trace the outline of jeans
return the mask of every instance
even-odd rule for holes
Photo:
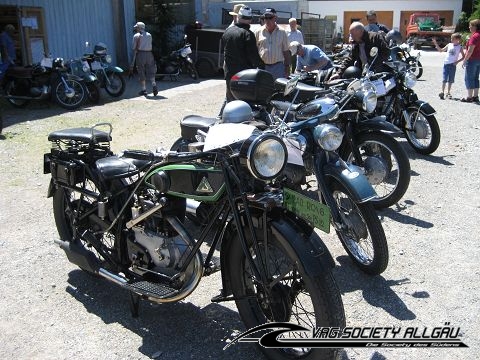
[[[480,67],[480,59],[476,60],[469,60],[466,62],[465,73],[465,85],[467,89],[476,89],[480,87],[479,85]]]
[[[444,64],[443,71],[443,82],[446,83],[454,83],[456,70],[456,65],[454,64]]]

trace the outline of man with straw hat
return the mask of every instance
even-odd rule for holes
[[[237,22],[239,10],[243,7],[247,6],[243,4],[235,4],[233,9],[234,10],[229,12],[229,15],[232,15],[233,17],[232,23],[228,26],[230,27],[234,25]]]

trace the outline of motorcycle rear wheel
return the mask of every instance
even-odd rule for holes
[[[231,286],[239,314],[247,329],[271,322],[288,322],[308,327],[343,327],[345,323],[345,317],[341,297],[330,269],[311,276],[305,272],[304,261],[310,254],[298,254],[282,235],[269,229],[267,245],[263,236],[263,230],[257,229],[258,248],[260,253],[256,253],[255,248],[249,239],[249,251],[254,261],[258,264],[261,259],[267,259],[266,265],[259,267],[266,270],[267,281],[273,284],[268,293],[264,291],[259,279],[256,279],[249,265],[240,243],[237,232],[233,231],[232,236],[228,238],[232,243],[232,248],[229,253],[236,255],[229,257],[227,265],[230,276]],[[268,349],[260,346],[261,351],[270,359],[280,360],[303,359],[333,359],[338,349],[298,348]]]
[[[29,102],[29,100],[25,99],[6,98],[8,99],[6,99],[13,107],[20,108],[24,108]],[[15,88],[15,81],[10,81],[5,85],[5,89],[4,91],[6,96],[14,96],[17,94],[14,94]]]
[[[371,202],[361,203],[355,203],[348,193],[344,186],[335,180],[331,180],[330,188],[343,222],[342,229],[335,230],[344,248],[357,267],[369,275],[378,275],[385,271],[389,262],[388,246],[384,230],[381,223]]]
[[[109,95],[113,97],[117,97],[121,96],[124,92],[126,87],[126,83],[124,78],[120,73],[114,72],[108,72],[106,73],[107,79],[105,79],[105,90]]]
[[[391,206],[399,201],[407,191],[410,180],[410,164],[408,156],[400,145],[395,139],[388,135],[380,132],[370,132],[360,134],[355,139],[364,163],[365,174],[375,191],[377,192],[378,198],[371,200],[376,209],[381,209]],[[342,158],[349,162],[357,165],[351,149],[347,147],[341,153]]]
[[[73,110],[79,108],[83,104],[87,97],[85,89],[83,83],[74,79],[64,79],[68,85],[74,92],[73,96],[70,96],[67,94],[65,86],[61,79],[58,79],[52,87],[52,95],[56,103],[57,103],[62,107],[69,110]]]
[[[87,250],[93,253],[97,259],[101,264],[105,259],[101,252],[105,254],[114,254],[115,236],[111,233],[95,236],[101,246],[100,252],[90,243],[78,235],[87,232],[91,235],[95,231],[101,230],[95,222],[89,221],[89,217],[84,215],[91,212],[96,206],[95,200],[68,189],[61,187],[55,190],[53,197],[53,213],[56,226],[61,240],[68,242],[73,242]],[[92,181],[87,180],[88,188],[93,191],[97,191]]]
[[[437,121],[435,115],[428,115],[416,107],[408,109],[409,117],[408,122],[415,125],[411,126],[414,130],[402,129],[405,133],[407,140],[417,153],[425,155],[429,155],[436,151],[440,143],[441,137],[440,129]]]

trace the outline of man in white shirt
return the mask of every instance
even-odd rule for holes
[[[297,29],[297,21],[295,18],[291,18],[290,17],[289,22],[290,29],[287,29],[287,35],[289,44],[290,44],[295,41],[301,44],[304,44],[304,40],[303,35],[301,31]],[[292,72],[296,71],[295,70],[297,56],[296,54],[291,56],[291,60]]]
[[[152,50],[152,37],[150,33],[145,30],[145,24],[142,22],[137,22],[134,27],[135,35],[134,33],[132,48],[134,52],[134,56],[140,82],[142,89],[139,93],[139,95],[147,96],[146,83],[147,78],[152,84],[152,90],[155,97],[158,93],[158,89],[155,81],[156,65]]]

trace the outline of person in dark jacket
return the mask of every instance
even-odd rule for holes
[[[244,6],[239,9],[237,23],[233,26],[229,27],[224,33],[222,37],[222,43],[224,47],[224,71],[226,83],[226,102],[235,100],[229,88],[231,77],[240,71],[247,69],[256,68],[260,66],[262,62],[257,49],[255,36],[253,32],[249,30],[252,17],[252,9],[246,6]]]
[[[370,70],[377,72],[389,70],[383,62],[388,61],[390,54],[390,49],[383,33],[370,32],[366,31],[362,23],[358,22],[353,22],[349,28],[352,41],[352,51],[350,56],[345,58],[341,65],[337,69],[337,73],[331,77],[332,80],[341,76],[347,67],[351,66],[355,66],[362,69],[367,64],[371,65]],[[375,47],[378,49],[378,56],[370,56],[370,50]]]

